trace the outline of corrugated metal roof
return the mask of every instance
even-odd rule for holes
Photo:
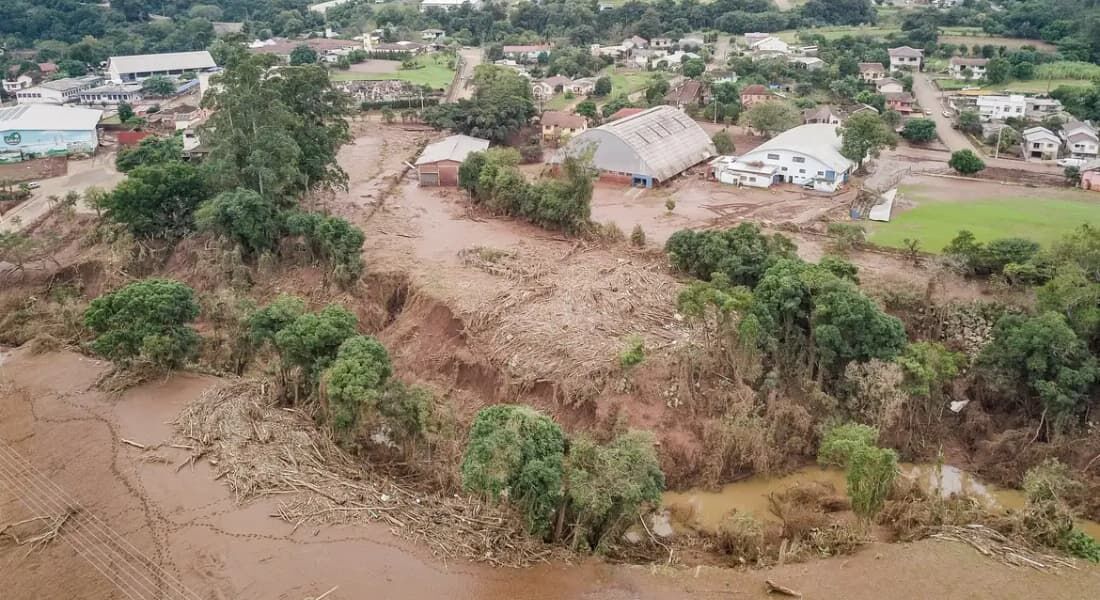
[[[186,52],[155,54],[120,56],[110,57],[108,66],[112,66],[120,73],[154,72],[178,70],[199,70],[213,68],[217,65],[208,51],[196,51],[194,52]]]
[[[839,172],[847,171],[854,163],[840,154],[841,139],[837,132],[838,125],[826,124],[806,124],[786,131],[780,134],[741,156],[741,161],[748,162],[753,160],[753,156],[779,150],[799,152],[815,158]]]
[[[416,162],[416,166],[447,160],[462,162],[470,153],[486,150],[489,146],[489,140],[463,135],[454,135],[427,146]]]
[[[32,104],[0,109],[0,130],[37,130],[60,131],[85,131],[95,129],[102,115],[102,111],[93,109],[65,107],[46,104]]]
[[[585,138],[588,132],[603,131],[618,138],[636,153],[645,167],[645,174],[662,181],[672,177],[692,166],[715,155],[716,151],[713,142],[703,129],[685,113],[668,106],[658,106],[601,126],[575,137],[571,145],[580,148],[591,140]]]

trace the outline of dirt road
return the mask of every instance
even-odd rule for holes
[[[40,180],[40,188],[35,189],[31,198],[0,218],[0,232],[18,231],[46,213],[50,209],[49,196],[62,197],[70,191],[82,192],[89,187],[98,187],[108,191],[114,188],[125,176],[114,169],[115,153],[99,153],[90,159],[70,161],[67,175],[59,177]],[[78,212],[95,212],[81,202],[76,207]]]
[[[463,60],[463,65],[458,77],[458,81],[451,94],[449,101],[454,102],[461,99],[467,99],[472,97],[474,90],[471,83],[475,68],[483,62],[483,51],[477,47],[460,49],[459,53]]]
[[[216,478],[218,469],[201,461],[193,468],[186,465],[187,450],[167,448],[151,453],[120,442],[124,439],[150,446],[170,436],[169,420],[204,390],[223,382],[206,376],[176,375],[113,397],[91,389],[106,365],[69,352],[35,356],[16,350],[0,368],[0,526],[74,507],[73,522],[51,543],[35,552],[0,537],[0,588],[4,600],[85,600],[175,598],[227,600],[298,600],[332,591],[328,600],[370,598],[434,599],[680,599],[765,598],[763,580],[771,579],[820,599],[876,600],[885,597],[901,600],[934,598],[1019,600],[1092,598],[1100,583],[1100,569],[1092,567],[1056,575],[1002,566],[959,544],[929,541],[913,544],[873,545],[853,556],[751,571],[710,568],[617,566],[586,559],[574,564],[550,564],[523,570],[499,570],[464,562],[441,563],[420,549],[396,539],[382,526],[295,526],[268,516],[279,509],[280,497],[240,505]],[[36,471],[60,487],[48,488]]]
[[[952,120],[942,114],[947,105],[944,95],[937,89],[927,74],[921,72],[913,73],[913,93],[921,107],[932,114],[925,116],[935,121],[938,136],[951,152],[968,149],[980,155],[988,166],[1042,173],[1061,173],[1062,169],[1056,166],[1018,160],[995,158],[985,155],[961,132],[953,128]]]

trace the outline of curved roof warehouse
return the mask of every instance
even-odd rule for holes
[[[585,131],[572,139],[564,151],[573,156],[591,149],[593,165],[605,179],[614,179],[646,187],[666,181],[689,168],[714,156],[716,152],[713,142],[703,129],[686,114],[670,106],[658,106]]]
[[[98,145],[97,126],[103,111],[91,109],[67,107],[43,104],[32,104],[0,109],[0,156],[18,154],[17,160],[27,155],[60,155],[76,152],[93,152]]]

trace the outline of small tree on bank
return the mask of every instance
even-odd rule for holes
[[[981,171],[986,167],[985,163],[971,150],[965,149],[953,153],[948,163],[951,168],[960,174],[965,175],[971,175]]]
[[[199,315],[200,309],[192,289],[180,282],[164,279],[146,279],[128,285],[116,291],[99,297],[92,301],[84,315],[85,325],[97,335],[91,346],[94,352],[118,364],[126,366],[137,360],[145,361],[160,369],[177,368],[195,355],[200,339],[199,335],[189,324]]]

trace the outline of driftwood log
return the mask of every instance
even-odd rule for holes
[[[799,598],[803,597],[801,593],[790,588],[776,583],[771,580],[766,580],[765,583],[768,593],[774,593],[790,597]]]

